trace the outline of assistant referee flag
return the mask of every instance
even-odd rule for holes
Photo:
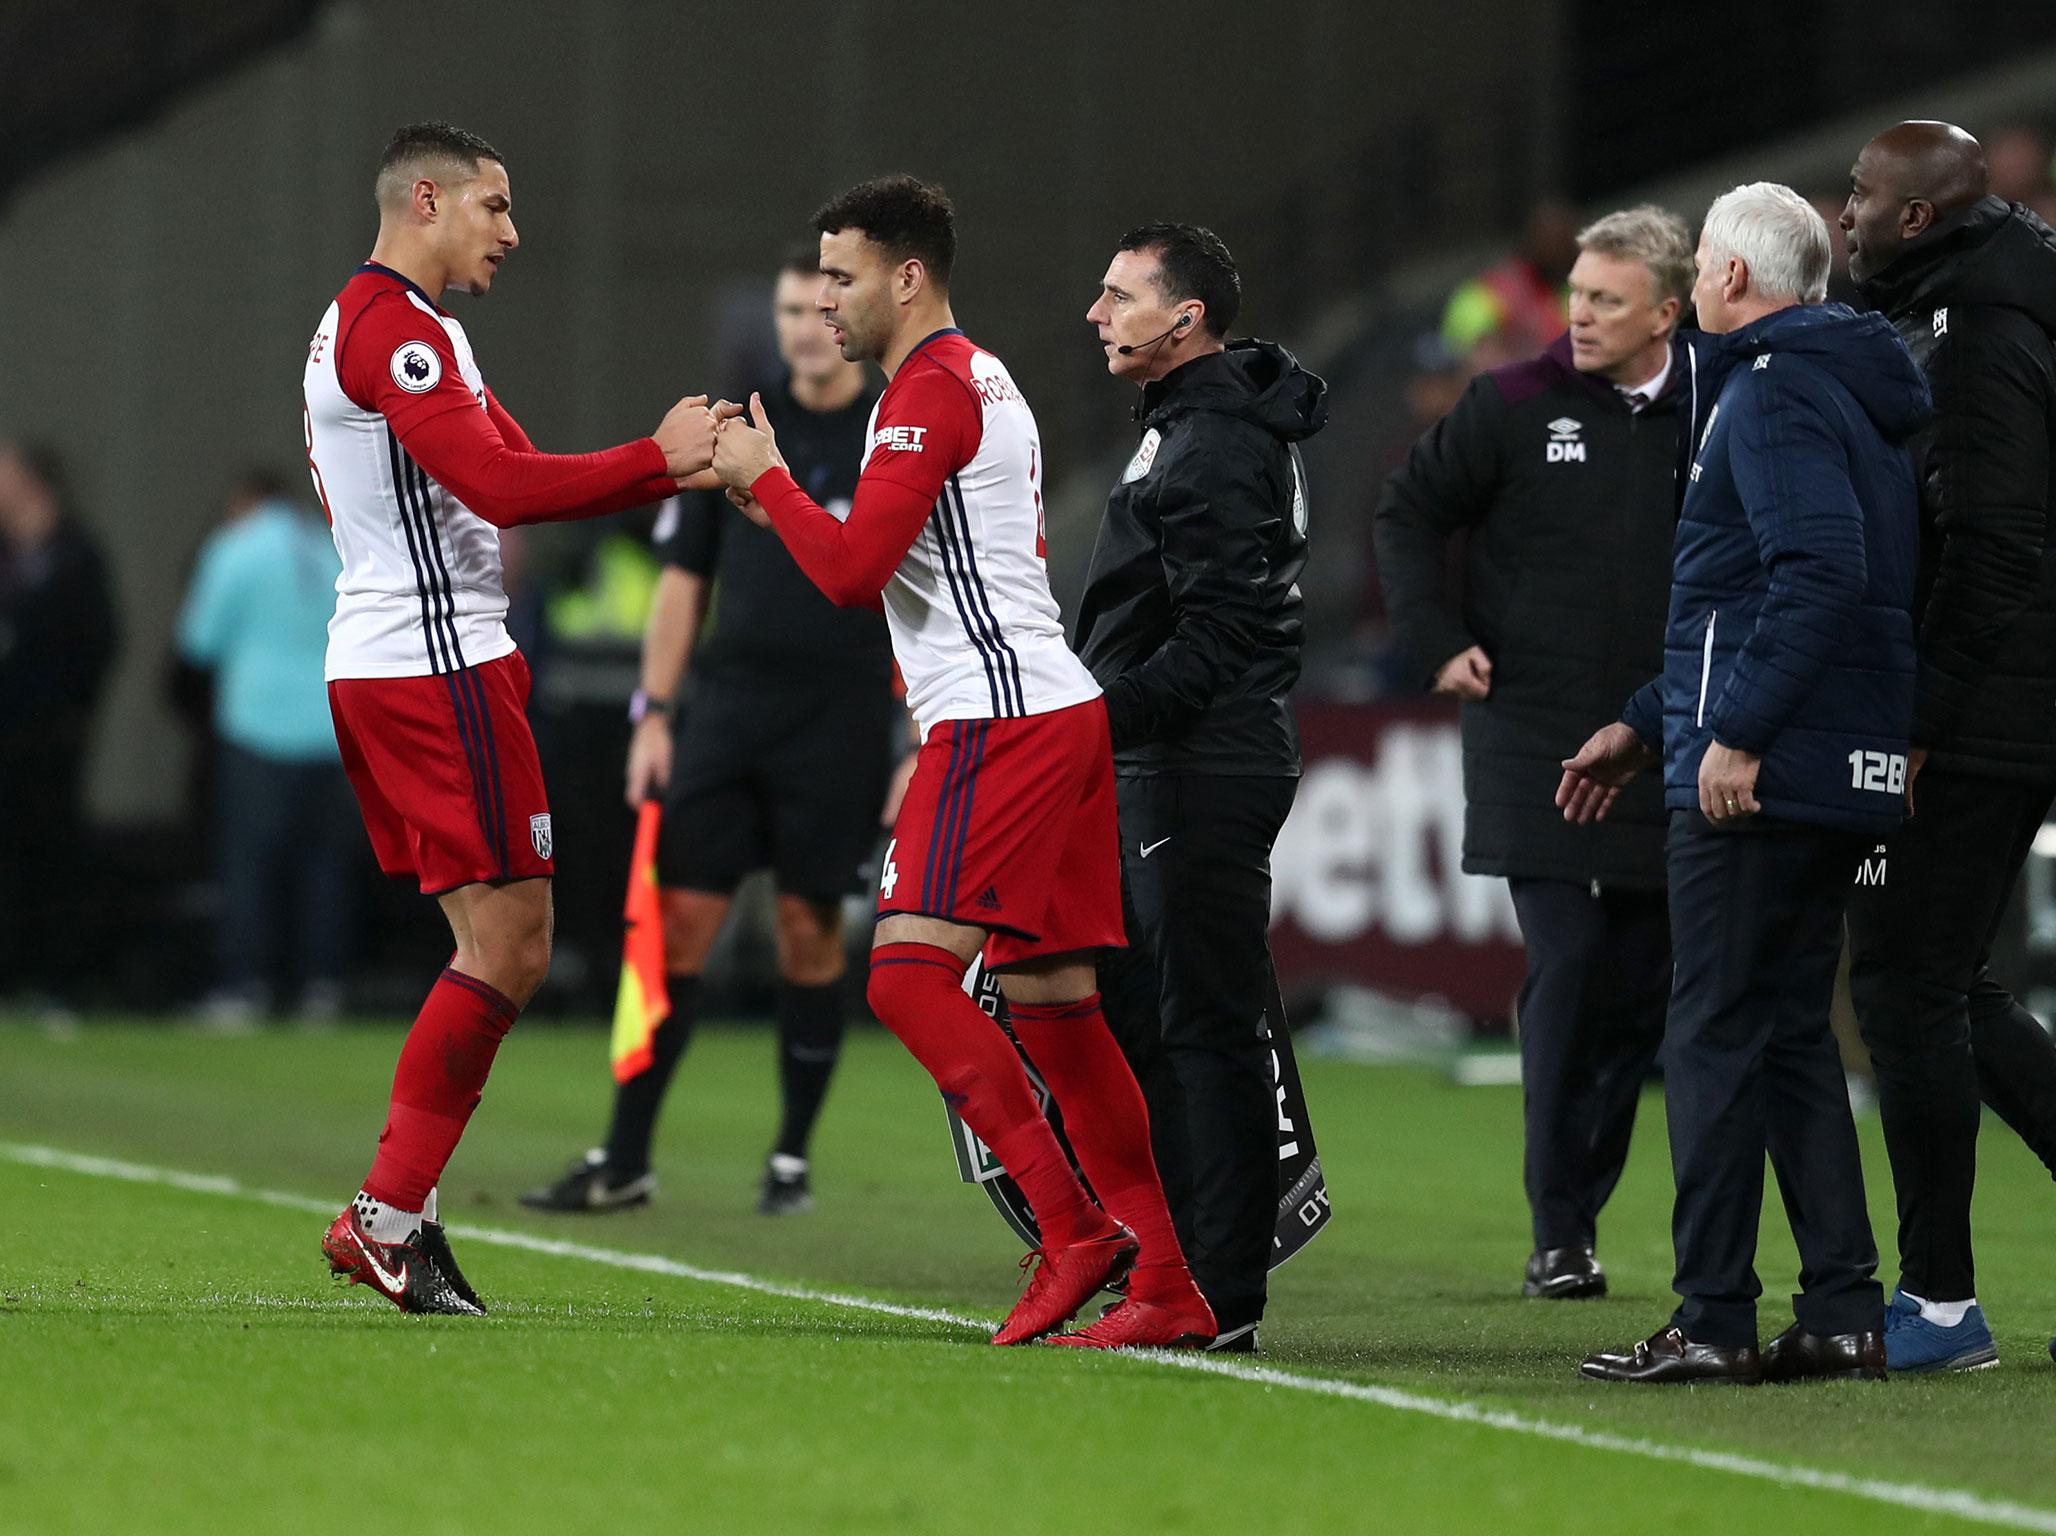
[[[661,802],[645,801],[639,813],[624,907],[625,924],[621,973],[612,1028],[610,1055],[615,1081],[625,1083],[651,1066],[653,1035],[670,1013],[665,965],[663,927],[655,863],[662,812]]]

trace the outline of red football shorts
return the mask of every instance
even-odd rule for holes
[[[1041,956],[1124,945],[1116,803],[1109,733],[1104,703],[1096,698],[1060,711],[1021,718],[937,722],[923,744],[883,863],[878,911],[939,917],[989,930],[985,959],[996,968]]]
[[[525,660],[517,651],[484,664],[441,675],[335,680],[328,687],[342,761],[355,792],[380,866],[388,876],[417,878],[424,894],[438,895],[466,884],[553,875],[551,820],[534,740],[525,712],[531,678]]]

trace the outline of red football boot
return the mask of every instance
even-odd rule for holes
[[[321,1244],[332,1273],[354,1284],[364,1284],[407,1313],[484,1316],[484,1309],[461,1296],[421,1247],[418,1231],[410,1242],[381,1243],[366,1234],[353,1203],[333,1221]]]
[[[1155,1303],[1130,1297],[1119,1302],[1083,1330],[1049,1339],[1051,1345],[1103,1349],[1144,1348],[1194,1349],[1206,1347],[1216,1336],[1218,1322],[1204,1299],[1195,1287],[1186,1299]]]
[[[1035,1266],[1023,1295],[990,1342],[1004,1346],[1029,1343],[1046,1336],[1069,1322],[1089,1297],[1128,1274],[1140,1247],[1132,1230],[1116,1222],[1104,1235],[1051,1250],[1045,1247],[1032,1250],[1020,1261],[1023,1269]]]

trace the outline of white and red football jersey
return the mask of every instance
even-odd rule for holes
[[[342,560],[326,659],[328,680],[446,673],[496,659],[515,649],[505,622],[499,527],[594,514],[659,500],[676,487],[664,472],[664,454],[649,437],[593,455],[541,455],[486,387],[462,327],[407,278],[385,266],[366,262],[330,305],[310,345],[304,376],[306,439],[312,475]]]
[[[859,487],[874,477],[939,490],[930,514],[882,592],[896,660],[906,682],[908,708],[924,729],[938,720],[1017,717],[1047,713],[1097,697],[1101,689],[1065,642],[1059,607],[1049,587],[1045,557],[1039,436],[1033,413],[1002,362],[954,328],[925,339],[904,361],[874,408]]]
[[[310,349],[304,377],[307,443],[315,485],[329,518],[342,563],[327,655],[327,679],[441,673],[495,659],[515,648],[507,629],[498,532],[423,472],[401,444],[386,408],[399,417],[459,409],[484,410],[486,389],[462,327],[399,274],[370,266],[358,272],[326,312]],[[384,375],[365,399],[364,379],[373,365]],[[346,388],[341,371],[347,350],[356,391]]]

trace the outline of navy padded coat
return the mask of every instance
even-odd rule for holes
[[[1695,336],[1688,360],[1693,445],[1674,549],[1663,676],[1637,694],[1623,717],[1647,743],[1663,745],[1666,806],[1694,810],[1700,761],[1712,740],[1762,757],[1755,794],[1767,817],[1882,834],[1903,820],[1905,757],[1914,701],[1918,491],[1909,440],[1932,412],[1928,387],[1902,341],[1883,317],[1832,304],[1788,307],[1726,336]]]

